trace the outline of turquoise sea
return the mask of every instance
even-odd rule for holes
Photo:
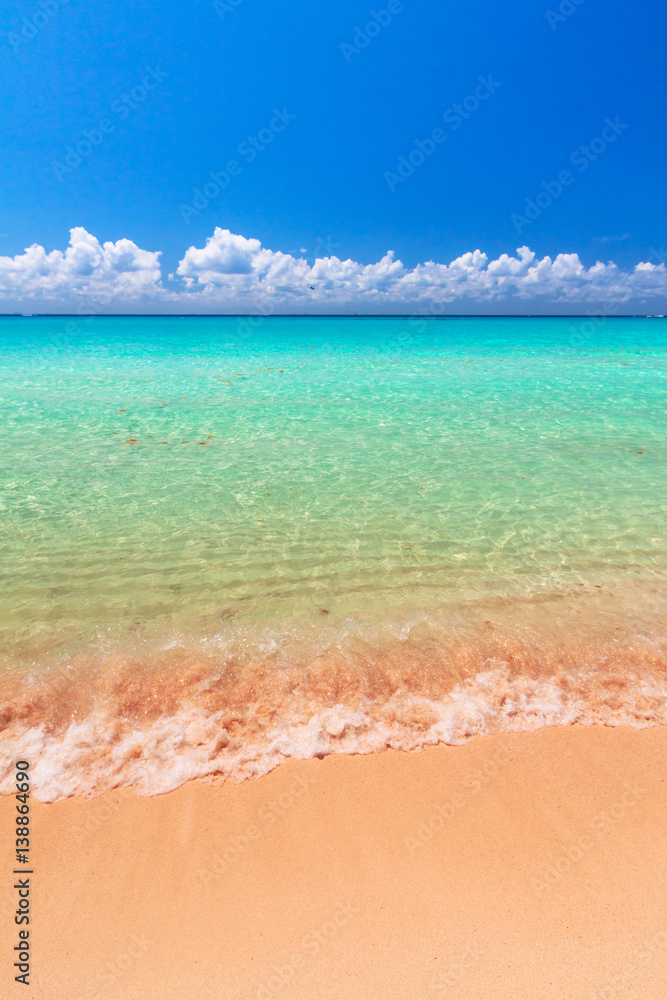
[[[261,773],[285,757],[459,741],[477,733],[566,721],[650,722],[667,720],[665,653],[667,320],[574,318],[4,317],[0,319],[0,637],[4,736],[31,752],[45,799],[129,783],[151,793],[196,776]],[[607,698],[609,677],[621,671],[627,691]]]

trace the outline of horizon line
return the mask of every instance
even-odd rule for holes
[[[340,319],[408,319],[431,320],[464,319],[525,319],[529,318],[552,319],[603,318],[607,320],[634,318],[667,318],[667,315],[636,313],[621,314],[595,313],[568,313],[506,314],[502,313],[480,314],[469,313],[459,314],[425,315],[418,313],[379,314],[363,313],[317,313],[313,314],[295,313],[104,313],[97,312],[69,313],[0,313],[0,319],[9,318],[160,318],[168,319],[185,318],[207,319],[212,318],[255,318],[268,319],[277,318]]]

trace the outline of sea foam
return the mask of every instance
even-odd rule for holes
[[[305,759],[332,753],[371,753],[392,749],[414,751],[440,743],[461,744],[477,736],[572,724],[646,727],[667,723],[667,639],[648,613],[640,631],[629,622],[611,627],[607,617],[576,618],[582,607],[592,612],[595,606],[575,599],[545,613],[543,604],[528,604],[485,620],[454,627],[450,619],[414,621],[375,633],[331,625],[316,646],[306,649],[263,635],[244,659],[240,646],[218,636],[196,644],[177,642],[132,657],[126,653],[91,654],[46,670],[19,670],[4,675],[0,703],[0,793],[13,791],[13,762],[20,758],[30,761],[34,796],[47,802],[129,786],[145,796],[167,792],[192,779],[246,779],[264,775],[288,757]],[[257,658],[258,645],[272,652]]]

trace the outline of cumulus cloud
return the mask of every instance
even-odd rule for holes
[[[228,230],[217,228],[203,248],[190,247],[178,265],[177,274],[182,277],[188,289],[223,289],[236,296],[301,294],[309,270],[307,261],[284,253],[263,248],[260,241],[233,234]]]
[[[70,243],[65,251],[55,250],[47,253],[42,246],[34,244],[13,257],[0,256],[0,297],[17,301],[35,300],[51,302],[84,298],[102,302],[111,300],[128,301],[155,296],[161,289],[160,253],[143,250],[128,238],[102,244],[81,226],[70,230]]]
[[[505,254],[491,261],[480,249],[462,255],[446,265],[431,261],[409,269],[389,251],[375,264],[366,265],[332,256],[319,258],[310,266],[305,259],[265,249],[257,239],[246,239],[218,227],[203,248],[189,247],[176,271],[190,290],[198,290],[202,296],[222,302],[225,295],[236,301],[245,299],[257,306],[283,304],[375,305],[408,308],[432,303],[445,305],[461,300],[489,303],[511,300],[547,300],[554,303],[622,302],[667,294],[667,271],[664,264],[640,263],[633,269],[624,271],[611,262],[585,267],[576,254],[563,253],[538,259],[528,247],[519,247],[516,256]]]
[[[15,257],[0,257],[0,295],[4,300],[58,302],[84,297],[120,306],[148,302],[156,311],[233,312],[446,312],[454,304],[492,312],[498,309],[528,310],[531,303],[547,312],[570,311],[607,304],[637,306],[667,296],[667,270],[664,263],[643,262],[624,270],[612,262],[584,265],[577,254],[565,253],[539,258],[526,246],[492,260],[479,249],[463,254],[449,263],[425,262],[409,269],[389,250],[377,263],[365,264],[331,255],[313,261],[263,247],[261,242],[217,227],[203,247],[189,247],[166,285],[162,283],[158,252],[143,250],[127,239],[101,244],[81,227],[71,230],[70,246],[63,252],[34,245]]]

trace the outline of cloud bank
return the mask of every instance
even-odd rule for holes
[[[13,257],[0,256],[0,308],[3,301],[13,299],[20,302],[40,301],[53,303],[82,296],[98,299],[102,302],[116,299],[130,302],[161,292],[160,253],[143,250],[127,239],[102,244],[82,227],[70,229],[70,243],[66,251],[54,250],[48,254],[42,246],[35,244]]]
[[[447,264],[430,261],[408,269],[390,250],[375,264],[364,264],[332,255],[319,258],[311,264],[304,258],[263,247],[260,241],[217,228],[203,247],[189,246],[173,275],[163,276],[159,262],[160,251],[143,250],[128,238],[102,244],[82,227],[71,229],[68,249],[48,252],[37,244],[12,257],[0,256],[0,311],[15,303],[29,305],[31,311],[61,311],[87,303],[91,311],[126,311],[247,313],[330,313],[358,312],[435,314],[462,310],[531,312],[531,304],[546,312],[586,311],[592,307],[641,312],[646,303],[667,300],[667,270],[664,263],[641,262],[628,270],[610,262],[585,267],[576,253],[564,253],[539,259],[527,246],[519,247],[515,256],[504,254],[492,260],[478,249],[463,254]]]

